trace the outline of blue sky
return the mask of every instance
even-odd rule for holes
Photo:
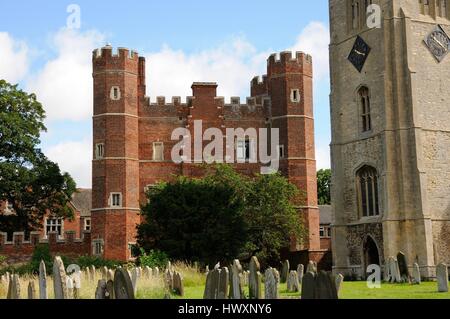
[[[44,0],[37,2],[33,1],[1,1],[0,6],[0,76],[28,91],[35,92],[47,111],[46,124],[49,132],[42,135],[42,148],[51,159],[58,162],[63,170],[70,171],[80,187],[90,187],[92,115],[91,51],[109,42],[115,47],[128,47],[147,57],[147,90],[153,101],[158,96],[190,96],[190,83],[197,81],[216,81],[219,85],[218,93],[228,100],[230,96],[239,96],[243,98],[249,94],[249,82],[253,76],[265,74],[265,61],[271,53],[287,50],[303,50],[313,55],[315,74],[314,96],[316,127],[316,155],[319,168],[329,167],[330,123],[329,119],[328,28],[328,0],[308,1],[291,0],[273,1],[260,0],[232,1],[108,1],[104,0],[88,1],[57,1]],[[71,3],[80,7],[80,28],[67,28],[68,7]]]

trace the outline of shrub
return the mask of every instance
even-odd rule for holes
[[[111,269],[114,269],[123,264],[123,262],[112,260],[108,260],[94,256],[89,256],[85,255],[87,256],[81,256],[74,260],[73,263],[78,265],[81,267],[80,268],[84,269],[93,265],[97,268],[103,267],[105,266]]]
[[[152,250],[147,254],[141,247],[141,251],[140,249],[141,254],[139,258],[139,264],[144,267],[147,266],[152,268],[156,267],[161,268],[167,267],[166,266],[169,260],[168,256],[165,253],[158,250]]]
[[[38,244],[35,248],[33,252],[33,253],[29,267],[30,273],[38,273],[41,260],[43,260],[45,264],[47,273],[49,273],[52,271],[53,263],[53,259],[51,255],[49,245],[47,244]]]

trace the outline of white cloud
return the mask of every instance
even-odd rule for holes
[[[53,146],[51,146],[44,151],[47,157],[51,160],[59,164],[61,171],[70,173],[69,174],[73,177],[76,182],[78,187],[88,188],[91,187],[91,176],[92,142],[88,140],[82,141],[73,141],[63,142]]]
[[[323,145],[318,143],[316,145],[316,162],[317,170],[322,169],[327,169],[331,167],[330,160],[330,150],[329,146],[325,142]]]
[[[158,52],[146,54],[148,95],[152,97],[159,96],[168,96],[179,95],[183,97],[191,95],[191,86],[193,82],[218,82],[218,95],[227,97],[234,96],[247,96],[249,92],[251,79],[256,75],[265,73],[267,55],[258,54],[254,46],[242,38],[234,38],[215,48],[190,54],[187,54],[180,50],[175,50],[166,45]]]
[[[62,120],[81,120],[89,118],[92,114],[92,98],[93,94],[92,89],[92,77],[91,52],[101,44],[104,38],[99,32],[92,31],[81,33],[73,29],[62,29],[52,38],[52,43],[57,51],[57,57],[47,62],[43,68],[38,73],[31,77],[27,83],[27,90],[36,93],[38,99],[43,105],[49,121]]]
[[[305,27],[297,38],[295,45],[289,50],[296,51],[303,51],[313,56],[314,76],[315,80],[321,80],[329,76],[329,45],[330,41],[329,30],[322,22],[311,22]]]
[[[29,64],[29,51],[27,46],[24,42],[13,39],[8,33],[4,32],[0,32],[0,78],[14,84],[21,80],[26,74],[28,70]]]

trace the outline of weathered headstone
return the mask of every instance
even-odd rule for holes
[[[307,271],[304,276],[302,285],[301,290],[301,298],[304,299],[315,299],[315,280],[316,274],[313,272],[309,272]]]
[[[391,263],[392,257],[387,257],[389,258],[386,258],[384,266],[384,281],[386,282],[390,282],[392,277],[391,272]]]
[[[93,282],[95,281],[96,273],[96,269],[94,265],[93,264],[90,268],[90,274],[92,283]]]
[[[210,271],[209,272],[207,276],[204,294],[204,299],[217,299],[218,295],[219,286],[220,278],[220,269],[214,269]]]
[[[154,278],[158,278],[159,276],[159,269],[160,268],[156,267],[152,269],[154,270],[153,271],[152,275]]]
[[[243,287],[241,282],[242,274],[242,267],[239,261],[240,260],[235,259],[231,268],[230,279],[230,299],[242,299],[243,297]]]
[[[174,290],[173,289],[173,287],[174,273],[168,268],[166,268],[164,272],[164,279],[165,287],[170,291]]]
[[[260,269],[260,265],[258,260],[256,256],[252,256],[250,262],[249,267],[250,271],[249,280],[249,298],[252,299],[261,299],[261,275],[259,271]]]
[[[343,280],[344,282],[344,276],[342,274],[338,274],[337,276],[336,274],[335,284],[338,297],[339,295],[340,290]]]
[[[137,287],[139,276],[139,271],[137,267],[134,267],[131,271],[131,280],[134,292],[135,295],[137,291]]]
[[[278,282],[273,268],[269,267],[265,272],[265,299],[278,299]]]
[[[308,265],[307,266],[306,272],[312,272],[317,273],[317,263],[313,261],[309,261]]]
[[[114,284],[113,280],[108,280],[106,284],[106,288],[105,299],[114,299]]]
[[[404,253],[403,252],[399,252],[397,255],[397,259],[399,270],[401,281],[402,282],[410,282],[410,275],[409,273],[407,259]]]
[[[144,272],[144,276],[146,279],[150,279],[152,275],[152,270],[149,266],[145,266],[144,269],[143,274]]]
[[[390,282],[393,283],[399,283],[402,281],[398,264],[398,261],[394,258],[392,258],[390,262],[390,274],[391,278]]]
[[[67,290],[67,299],[73,299],[74,291],[74,282],[70,276],[66,276],[66,280],[67,280],[66,284]]]
[[[286,283],[289,273],[290,269],[290,265],[288,260],[285,260],[282,265],[281,275],[280,279],[282,284],[283,283]]]
[[[299,264],[297,267],[298,280],[300,285],[302,284],[302,282],[304,274],[304,266],[303,264]]]
[[[335,279],[333,275],[324,271],[319,271],[317,278],[316,276],[315,289],[315,298],[318,299],[338,299],[336,286],[335,281]]]
[[[115,299],[135,299],[134,291],[130,276],[129,275],[128,271],[122,268],[118,268],[115,272],[114,279],[114,293]]]
[[[220,271],[219,277],[218,290],[217,299],[228,299],[229,293],[229,272],[227,267],[223,267]]]
[[[436,266],[436,275],[438,286],[438,292],[447,292],[449,291],[448,278],[448,268],[446,264],[441,263]]]
[[[412,274],[413,280],[412,280],[414,284],[419,284],[421,283],[421,279],[420,268],[418,264],[416,263],[413,264],[413,269]]]
[[[39,268],[39,298],[42,299],[48,299],[47,288],[47,279],[46,268],[45,264],[43,260],[41,260]]]
[[[10,276],[9,286],[8,288],[7,299],[20,299],[21,297],[21,290],[20,286],[19,275],[15,274],[11,275]]]
[[[67,276],[71,281],[72,279],[72,284],[73,286],[72,291],[69,291],[69,294],[71,294],[71,298],[76,299],[78,299],[80,294],[81,284],[81,270],[79,266],[75,264],[72,264],[67,267],[66,272]]]
[[[54,259],[53,268],[53,279],[54,293],[55,299],[68,299],[67,278],[64,265],[62,259],[58,256],[57,255]]]
[[[28,287],[28,299],[36,299],[36,292],[35,285],[34,281],[30,281]]]
[[[108,268],[105,266],[104,265],[101,269],[101,273],[102,279],[107,280]]]
[[[299,284],[297,272],[295,270],[291,270],[288,276],[287,283],[287,288],[288,292],[298,292],[299,290]]]
[[[173,275],[173,292],[179,296],[183,297],[184,295],[184,289],[183,280],[181,275],[179,272],[175,271]]]
[[[95,299],[106,299],[107,287],[107,285],[106,280],[102,279],[101,278],[98,282],[95,294]]]
[[[107,281],[113,281],[114,277],[114,271],[111,269],[109,269],[107,275]]]

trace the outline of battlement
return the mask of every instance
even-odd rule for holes
[[[267,75],[263,75],[262,78],[260,76],[256,76],[252,79],[250,87],[251,87],[251,95],[252,97],[256,96],[265,95],[268,93],[268,80]]]
[[[90,243],[90,231],[83,231],[83,238],[75,238],[75,231],[66,231],[64,237],[62,238],[59,237],[57,232],[49,232],[48,237],[46,238],[41,238],[41,232],[37,231],[31,231],[30,235],[28,240],[25,240],[25,232],[14,232],[12,241],[8,241],[7,233],[3,232],[0,232],[0,247],[11,245],[17,246],[26,245],[34,245],[44,243],[64,244],[67,243],[84,243],[87,239]]]
[[[278,54],[271,54],[268,59],[268,73],[269,77],[273,74],[298,73],[304,73],[308,75],[312,76],[312,59],[311,55],[305,53],[297,50],[294,54],[290,51],[284,51]]]
[[[117,48],[115,51],[112,46],[108,45],[107,46],[94,50],[92,56],[94,72],[112,70],[126,70],[132,73],[138,74],[140,69],[139,65],[141,60],[142,61],[146,60],[142,57],[139,57],[139,55],[136,51],[121,47]]]
[[[179,96],[174,96],[168,99],[164,96],[157,96],[155,101],[152,101],[152,97],[146,96],[144,100],[144,106],[147,107],[172,107],[176,106],[185,107],[190,107],[192,104],[192,102],[195,97],[191,96],[186,97],[184,102],[183,102],[181,97]],[[172,102],[167,102],[167,101],[171,101]]]

